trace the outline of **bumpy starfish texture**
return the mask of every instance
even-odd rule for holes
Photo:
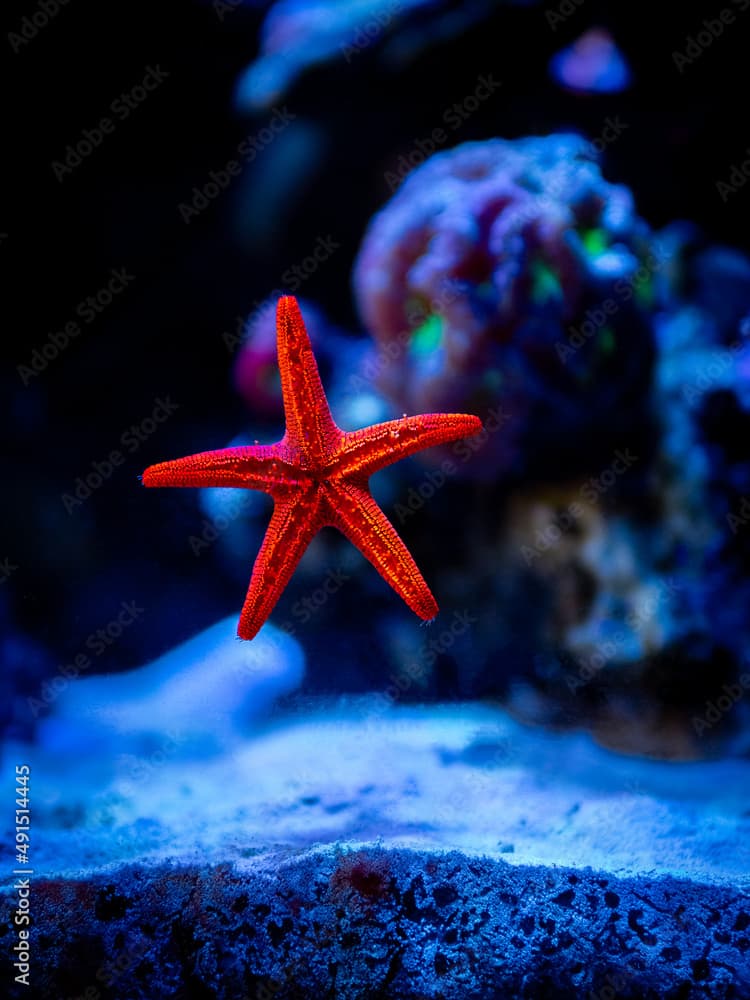
[[[378,470],[426,448],[476,434],[483,428],[477,416],[458,414],[425,414],[381,423],[353,432],[341,431],[332,418],[310,342],[296,298],[287,295],[277,305],[277,346],[286,429],[283,439],[275,444],[228,448],[205,452],[148,467],[141,478],[146,487],[233,487],[262,490],[274,498],[274,511],[254,566],[238,629],[239,638],[252,639],[271,613],[312,537],[324,526],[335,526],[360,550],[420,618],[431,621],[439,608],[408,550],[369,492],[368,478]]]

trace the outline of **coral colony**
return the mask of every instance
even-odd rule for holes
[[[286,436],[276,444],[220,449],[150,466],[141,477],[145,486],[227,486],[266,491],[274,498],[274,513],[256,562],[240,618],[238,634],[242,639],[253,639],[273,609],[311,539],[325,525],[335,526],[358,547],[418,616],[427,621],[437,616],[437,604],[404,544],[370,494],[367,481],[374,472],[425,448],[473,435],[483,429],[478,417],[460,414],[432,413],[390,421],[350,433],[340,430],[332,419],[306,328],[294,296],[281,297],[277,313],[278,357],[286,421]]]
[[[321,0],[314,3],[302,3],[297,0],[277,0],[269,9],[261,31],[259,55],[240,77],[236,87],[236,103],[242,109],[267,107],[286,93],[298,77],[313,66],[341,58],[349,65],[367,50],[382,50],[384,62],[401,63],[406,55],[413,56],[445,36],[446,31],[457,32],[491,14],[496,0],[476,0],[469,4],[456,4],[448,0]],[[222,19],[230,12],[231,6],[223,0],[213,0],[218,16]],[[391,47],[387,43],[398,31],[400,36]],[[514,0],[522,4],[528,0]]]
[[[550,62],[549,72],[560,86],[580,94],[615,93],[626,89],[630,82],[631,74],[626,62],[609,33],[601,29],[591,29],[570,46],[557,53]]]
[[[734,585],[746,560],[747,464],[740,441],[746,423],[750,263],[740,252],[706,245],[693,226],[675,224],[655,233],[637,213],[630,190],[602,178],[600,152],[629,126],[610,116],[592,140],[569,134],[467,143],[427,158],[410,171],[367,227],[352,271],[355,299],[368,336],[345,336],[312,301],[303,306],[335,411],[352,427],[385,419],[394,412],[474,412],[483,420],[480,434],[418,453],[421,480],[392,465],[381,480],[398,530],[418,512],[409,529],[435,532],[453,503],[462,505],[461,541],[452,555],[445,546],[428,569],[442,589],[449,583],[480,619],[469,641],[450,638],[450,655],[467,693],[503,691],[518,662],[532,662],[531,684],[548,698],[547,711],[587,716],[601,684],[622,685],[621,698],[634,704],[689,656],[694,683],[677,713],[687,731],[685,753],[704,752],[697,743],[717,678],[737,684],[748,637],[746,584]],[[271,310],[255,310],[235,351],[234,383],[254,417],[252,440],[282,417]],[[420,638],[395,639],[380,621],[382,653],[398,675],[409,668]],[[246,571],[237,556],[262,529],[259,513],[249,510],[250,536],[228,530],[219,543],[237,575]],[[628,740],[663,753],[656,715],[648,737],[632,728]],[[332,619],[303,612],[306,630],[323,634]],[[222,515],[228,502],[219,489],[201,503]],[[290,620],[303,624],[302,605],[294,600]],[[716,676],[697,664],[723,663]],[[466,481],[492,492],[468,494]],[[504,628],[483,627],[499,615]],[[324,537],[326,559],[335,551]]]
[[[653,272],[660,267],[647,225],[636,215],[630,191],[601,178],[595,146],[577,135],[468,143],[436,155],[412,171],[389,202],[371,221],[354,267],[354,288],[362,319],[383,352],[398,353],[398,362],[384,366],[377,383],[383,392],[403,409],[466,409],[483,415],[500,401],[509,418],[503,434],[495,434],[480,461],[464,466],[464,474],[496,477],[521,466],[530,452],[546,458],[593,420],[625,418],[625,400],[648,389],[653,353],[649,314]],[[599,305],[610,298],[615,306],[603,314]]]

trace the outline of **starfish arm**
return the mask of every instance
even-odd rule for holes
[[[240,617],[237,635],[243,639],[252,639],[258,632],[273,609],[286,586],[309,543],[322,525],[320,517],[321,505],[317,488],[311,487],[303,492],[296,491],[275,497],[273,514],[254,565],[250,583]]]
[[[320,377],[318,367],[297,301],[292,295],[279,298],[277,309],[277,336],[278,358],[287,431],[285,441],[300,452],[308,465],[320,465],[338,443],[342,433],[333,421]]]
[[[439,413],[421,415],[380,423],[345,435],[336,456],[336,470],[344,474],[354,474],[368,477],[378,470],[427,448],[473,435],[482,431],[482,423],[478,417],[464,414],[446,414]]]
[[[147,487],[241,487],[269,492],[281,481],[279,471],[282,466],[276,445],[229,448],[209,451],[149,466],[142,475],[143,485]]]
[[[423,620],[432,620],[438,612],[437,604],[406,546],[366,488],[350,481],[338,483],[331,491],[329,503],[335,515],[331,521],[367,558],[414,612]]]

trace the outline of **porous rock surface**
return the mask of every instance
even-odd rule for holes
[[[68,761],[65,784],[53,775],[54,765],[27,747],[34,781],[32,991],[19,987],[9,995],[66,998],[367,998],[469,1000],[502,997],[750,997],[750,762],[740,760],[677,764],[622,758],[603,750],[582,734],[550,734],[522,727],[492,706],[385,707],[381,698],[306,705],[306,711],[277,717],[235,749],[197,758],[182,747],[139,761],[139,771],[119,771],[103,788],[101,761]],[[10,951],[14,897],[10,885],[4,892],[0,933]]]

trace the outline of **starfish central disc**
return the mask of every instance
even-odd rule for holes
[[[200,453],[147,467],[141,479],[146,487],[234,487],[265,491],[274,498],[273,514],[254,565],[238,628],[239,638],[252,639],[269,616],[312,538],[324,525],[338,528],[366,557],[420,618],[431,621],[437,614],[438,606],[407,548],[369,491],[368,480],[374,472],[421,450],[478,433],[483,428],[477,416],[458,414],[425,414],[381,423],[353,432],[342,431],[333,420],[298,303],[293,296],[283,296],[277,305],[277,348],[286,425],[284,437],[275,444],[228,448]]]

